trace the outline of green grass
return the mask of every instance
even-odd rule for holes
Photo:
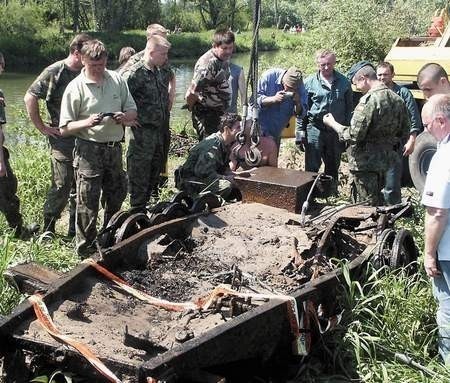
[[[409,276],[402,272],[373,271],[369,266],[364,272],[364,276],[355,280],[351,279],[344,264],[344,284],[339,294],[339,305],[344,311],[342,322],[335,331],[323,335],[316,344],[308,363],[300,366],[298,382],[344,382],[353,381],[376,382],[442,382],[450,380],[450,374],[441,363],[436,350],[435,304],[431,292],[430,282],[420,267],[417,275]],[[12,165],[19,180],[19,193],[22,211],[26,222],[42,221],[42,208],[49,183],[49,168],[48,151],[41,136],[26,120],[22,110],[10,107],[9,111],[17,116],[17,125],[7,126]],[[0,216],[0,283],[0,314],[6,315],[24,298],[4,280],[3,273],[8,266],[22,261],[33,260],[60,271],[70,270],[80,261],[74,252],[74,243],[60,238],[50,241],[45,241],[38,237],[26,242],[14,239],[4,219]],[[410,189],[403,189],[404,194],[409,194],[415,206],[414,217],[402,220],[399,224],[412,232],[419,249],[423,247],[423,209],[420,205],[417,192]],[[404,354],[436,373],[435,377],[429,377],[415,368],[404,364],[394,358],[395,351]],[[178,133],[187,130],[188,134],[193,134],[189,124],[181,122],[172,128]],[[166,200],[175,192],[172,179],[169,186],[162,191],[161,198]],[[172,157],[169,164],[170,172],[185,159],[178,157]],[[288,141],[282,145],[289,153],[296,153],[292,143]],[[296,157],[291,160],[293,168],[299,166],[300,158]]]

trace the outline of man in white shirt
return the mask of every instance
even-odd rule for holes
[[[450,223],[448,219],[450,206],[450,94],[438,94],[429,98],[422,111],[422,119],[424,128],[438,141],[438,148],[431,161],[426,180],[422,199],[422,203],[426,206],[425,223],[425,238],[424,265],[427,275],[432,278],[433,288],[433,293],[438,303],[437,320],[439,335],[438,347],[441,355],[446,363],[450,363]]]

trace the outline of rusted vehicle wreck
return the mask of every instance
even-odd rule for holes
[[[93,382],[203,382],[246,381],[245,374],[252,374],[252,370],[281,366],[290,355],[307,355],[313,341],[313,333],[331,328],[340,319],[334,290],[339,283],[342,261],[355,273],[369,259],[378,267],[386,264],[395,267],[409,264],[418,257],[412,236],[404,229],[394,230],[394,221],[412,211],[408,202],[389,207],[370,207],[363,204],[332,206],[313,204],[314,193],[324,193],[327,181],[316,174],[279,169],[261,168],[253,171],[251,177],[238,179],[243,201],[222,206],[216,196],[206,194],[195,201],[181,192],[170,202],[158,204],[149,214],[123,212],[115,215],[99,239],[101,245],[97,254],[67,274],[60,275],[30,264],[10,268],[8,275],[20,289],[32,295],[0,322],[1,350],[7,382],[27,381],[34,372],[43,366],[75,372]]]

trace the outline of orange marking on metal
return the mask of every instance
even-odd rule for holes
[[[121,383],[121,380],[114,375],[92,351],[84,344],[71,338],[65,334],[61,333],[55,325],[40,294],[35,294],[28,298],[32,304],[38,321],[43,328],[54,338],[58,341],[69,345],[79,352],[91,365],[111,382],[117,383]]]

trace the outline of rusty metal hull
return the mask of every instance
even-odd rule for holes
[[[287,303],[276,298],[258,307],[242,314],[212,329],[196,338],[192,339],[150,359],[143,363],[118,363],[111,357],[102,358],[106,365],[115,371],[121,371],[129,375],[135,374],[138,382],[145,382],[148,377],[170,380],[172,376],[182,380],[186,373],[196,370],[216,369],[234,362],[245,360],[257,360],[261,362],[271,360],[275,355],[282,359],[291,354],[292,333],[287,318]],[[106,250],[102,256],[104,265],[112,270],[119,265],[132,261],[133,256],[141,245],[150,238],[163,233],[170,233],[175,237],[188,235],[197,219],[206,213],[198,213],[145,229],[120,243]],[[13,349],[19,348],[36,352],[57,353],[58,347],[36,343],[14,332],[22,323],[34,321],[35,317],[32,307],[26,300],[8,317],[0,321],[0,338],[4,354]],[[70,299],[73,294],[78,291],[84,280],[95,272],[89,265],[81,264],[75,269],[51,284],[44,297],[46,303]],[[336,270],[303,285],[292,294],[298,304],[308,300],[319,302],[328,295],[339,282],[340,270]],[[370,257],[374,245],[369,245],[358,257],[349,263],[350,271],[356,271]],[[67,359],[79,362],[80,366],[85,365],[84,360],[72,351],[67,353]],[[99,378],[93,371],[91,376]]]

